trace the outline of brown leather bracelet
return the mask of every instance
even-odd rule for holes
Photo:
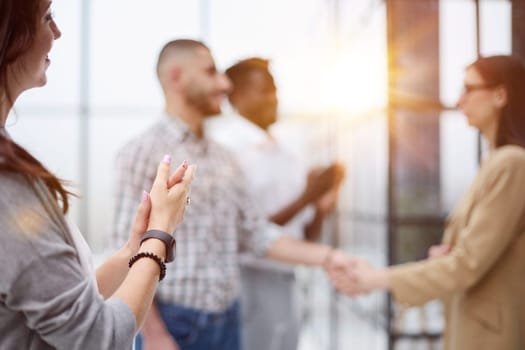
[[[173,261],[175,256],[174,252],[176,246],[176,242],[172,235],[160,230],[148,230],[142,237],[140,244],[141,244],[146,240],[153,238],[161,240],[165,244],[166,250],[166,257],[165,262],[168,263]]]

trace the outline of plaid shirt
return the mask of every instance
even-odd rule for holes
[[[238,255],[240,250],[247,249],[261,255],[280,234],[281,228],[267,221],[249,195],[240,169],[229,152],[217,144],[204,138],[198,139],[179,118],[165,117],[124,146],[117,158],[116,210],[113,237],[114,244],[119,247],[128,239],[131,225],[143,191],[151,188],[159,162],[164,154],[172,154],[172,164],[174,168],[184,160],[197,165],[197,172],[191,187],[191,205],[186,208],[184,221],[176,230],[174,236],[177,240],[176,261],[167,265],[167,276],[157,289],[157,300],[210,312],[221,312],[231,305],[239,296],[239,276]]]

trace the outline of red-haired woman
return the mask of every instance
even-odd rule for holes
[[[53,43],[61,34],[51,14],[51,0],[1,0],[0,6],[0,349],[129,349],[151,303],[158,282],[165,272],[165,264],[172,252],[173,238],[169,235],[182,220],[187,195],[195,167],[183,164],[170,176],[170,157],[166,155],[159,165],[156,179],[150,193],[145,192],[142,199],[137,200],[138,211],[128,243],[91,274],[86,246],[81,236],[64,217],[68,209],[68,191],[63,187],[63,183],[30,154],[11,139],[4,128],[9,112],[17,98],[28,89],[46,84],[46,68],[51,64],[48,55]]]

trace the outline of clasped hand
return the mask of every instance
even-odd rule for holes
[[[157,173],[151,189],[149,193],[143,192],[143,199],[138,208],[131,230],[130,238],[126,245],[134,255],[138,249],[142,236],[147,229],[158,229],[166,232],[172,234],[176,226],[182,222],[186,206],[186,198],[189,193],[192,180],[196,169],[195,165],[189,165],[184,161],[170,176],[171,157],[165,156],[163,160],[158,166]]]
[[[351,296],[357,296],[370,293],[374,290],[388,288],[388,280],[386,270],[373,267],[370,263],[363,259],[348,256],[343,252],[339,250],[334,250],[324,267],[326,272],[335,288],[342,293]]]

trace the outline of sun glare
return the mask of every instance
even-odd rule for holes
[[[353,118],[369,112],[384,108],[387,102],[387,61],[386,50],[381,50],[374,46],[370,47],[364,43],[343,50],[333,60],[332,64],[329,66],[323,82],[323,96],[326,107],[340,115],[347,116]]]

